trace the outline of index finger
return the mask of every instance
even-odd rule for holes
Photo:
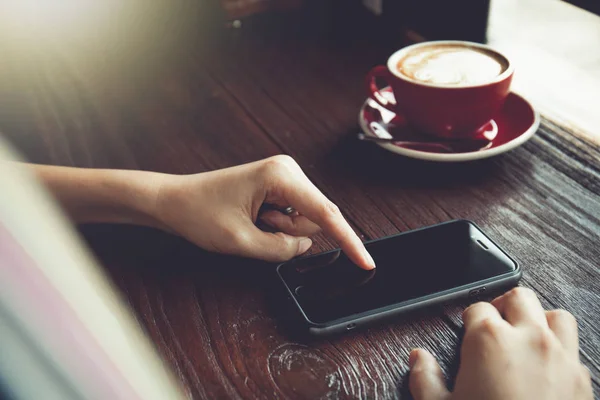
[[[367,270],[375,269],[375,263],[362,242],[340,212],[339,208],[324,195],[306,176],[299,167],[297,173],[291,175],[285,182],[282,188],[280,188],[282,197],[292,206],[301,213],[321,227],[323,231],[336,240],[348,258],[360,267]]]

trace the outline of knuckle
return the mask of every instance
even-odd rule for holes
[[[322,214],[327,218],[334,218],[338,217],[341,213],[339,207],[331,201],[327,201],[323,204],[322,209]]]
[[[548,312],[547,316],[548,320],[554,322],[558,322],[562,324],[568,324],[572,326],[577,326],[577,322],[574,316],[569,312],[563,309],[557,309]]]
[[[297,165],[296,162],[293,157],[290,156],[286,154],[280,154],[276,155],[271,157],[271,158],[276,161],[287,165]]]
[[[467,313],[471,312],[475,309],[482,306],[484,303],[483,301],[479,301],[470,305],[463,311],[463,315],[467,314]]]
[[[491,305],[484,302],[478,302],[468,307],[463,313],[463,319],[468,319],[470,313],[478,313],[483,316],[472,323],[466,332],[466,337],[469,337],[469,342],[478,343],[483,341],[487,341],[491,339],[497,342],[502,342],[501,338],[506,334],[505,328],[502,324],[500,319],[489,313]]]
[[[523,299],[529,297],[536,297],[535,293],[531,289],[524,287],[520,287],[520,286],[514,288],[507,293],[508,296],[514,298],[519,299]]]
[[[245,249],[249,247],[251,240],[249,235],[245,232],[241,230],[229,230],[227,234],[229,238],[230,243],[234,248],[241,249]]]
[[[494,319],[490,318],[486,318],[481,321],[477,327],[479,333],[492,337],[496,337],[500,336],[501,326]]]
[[[264,164],[268,170],[274,170],[278,171],[284,169],[284,170],[297,165],[296,161],[290,156],[283,154],[278,155],[274,156],[265,159]]]
[[[532,330],[534,346],[544,354],[549,354],[556,348],[557,344],[557,339],[554,335],[550,329],[543,327],[536,327],[531,327]]]
[[[265,180],[274,184],[275,184],[289,180],[290,174],[294,173],[294,168],[297,168],[297,164],[293,158],[287,155],[277,155],[263,160],[260,169],[260,176]]]
[[[468,317],[468,315],[479,310],[480,308],[484,308],[487,307],[486,303],[481,301],[475,303],[468,306],[463,312],[463,320]]]
[[[477,347],[484,343],[488,343],[493,342],[499,344],[504,343],[504,338],[505,332],[502,326],[492,318],[484,318],[466,334],[466,341]]]

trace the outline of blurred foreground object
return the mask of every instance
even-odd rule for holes
[[[25,169],[15,162],[0,137],[0,185],[2,192],[0,199],[0,334],[1,338],[0,377],[3,394],[14,400],[124,399],[178,399],[183,398],[177,386],[144,334],[68,223],[52,200]]]

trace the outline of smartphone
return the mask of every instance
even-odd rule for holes
[[[315,255],[295,259],[279,265],[275,270],[288,298],[299,313],[302,324],[314,335],[328,335],[354,329],[410,311],[455,299],[479,296],[485,292],[516,285],[521,276],[521,270],[516,261],[500,248],[471,221],[456,220],[364,243],[378,267],[374,270],[368,271],[362,270],[348,259],[340,249]]]

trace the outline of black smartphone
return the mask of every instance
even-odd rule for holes
[[[371,271],[362,270],[348,259],[339,249],[332,251],[292,260],[277,266],[277,274],[288,296],[301,316],[302,322],[313,335],[326,335],[353,329],[409,311],[454,299],[480,295],[484,292],[516,285],[521,276],[521,270],[515,261],[476,226],[472,221],[456,220],[364,243],[378,267]]]

